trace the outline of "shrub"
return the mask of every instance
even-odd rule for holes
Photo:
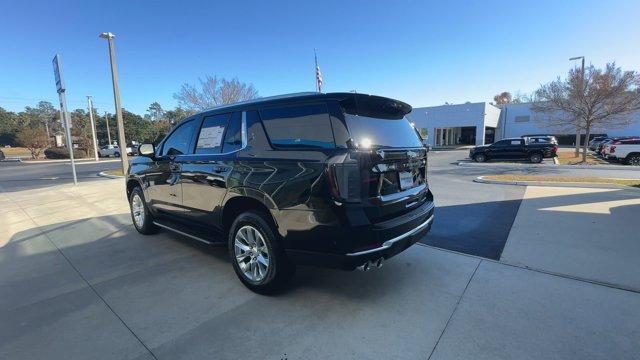
[[[46,158],[51,159],[69,159],[69,153],[67,148],[47,148],[44,152]],[[74,158],[82,158],[86,156],[85,150],[74,149]]]

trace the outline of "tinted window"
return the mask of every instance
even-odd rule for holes
[[[513,145],[521,145],[521,141],[519,140],[512,140],[510,144]]]
[[[406,118],[395,119],[381,118],[375,118],[364,116],[345,114],[345,118],[350,135],[358,147],[366,148],[373,147],[421,147],[422,143],[417,131]]]
[[[223,144],[223,148],[222,152],[226,153],[238,150],[242,147],[242,129],[241,118],[242,116],[240,112],[235,112],[232,116],[229,122],[225,136]]]
[[[495,146],[500,147],[505,146],[509,146],[510,144],[510,140],[502,140],[492,144]]]
[[[196,145],[196,154],[219,154],[221,151],[224,132],[231,114],[221,114],[219,115],[209,116],[204,118],[202,126],[199,133]]]
[[[178,155],[190,153],[189,145],[196,129],[197,123],[195,120],[189,120],[179,125],[177,129],[171,133],[164,143],[163,148],[162,155]]]
[[[294,106],[288,107],[262,109],[261,114],[262,120],[268,135],[273,145],[280,147],[321,148],[335,148],[334,140],[327,108],[325,104],[315,104],[313,105]]]

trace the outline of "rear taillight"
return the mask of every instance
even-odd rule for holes
[[[610,153],[614,153],[616,148],[616,146],[611,146],[609,150]]]
[[[360,202],[361,198],[362,186],[359,165],[355,163],[336,163],[328,165],[327,174],[331,194],[338,200],[346,202]]]
[[[558,145],[554,145],[553,147],[553,151],[554,153],[557,152],[558,148]]]

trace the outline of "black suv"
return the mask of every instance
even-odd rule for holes
[[[223,106],[197,114],[182,121],[155,148],[149,144],[140,145],[138,157],[132,159],[127,177],[126,189],[134,224],[139,233],[150,234],[161,227],[206,243],[227,245],[234,269],[243,283],[253,291],[267,293],[279,287],[292,277],[296,265],[316,265],[352,270],[382,266],[383,261],[406,249],[429,231],[433,220],[434,202],[427,181],[427,151],[413,127],[404,116],[412,110],[406,103],[383,97],[351,93],[303,93],[261,99]]]

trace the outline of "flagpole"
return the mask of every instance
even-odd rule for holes
[[[314,47],[314,55],[315,63],[314,76],[316,88],[317,93],[318,92],[320,92],[320,88],[319,87],[317,71],[318,71],[318,65],[316,49]]]

